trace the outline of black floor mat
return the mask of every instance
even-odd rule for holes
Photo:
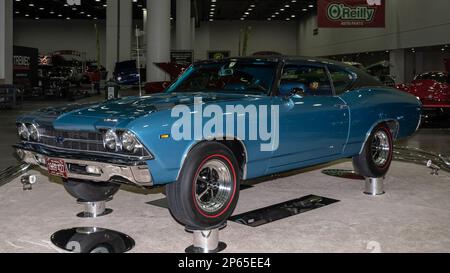
[[[231,217],[229,220],[237,223],[253,227],[258,227],[266,224],[313,210],[317,209],[339,202],[339,200],[330,199],[313,195],[302,197],[302,198],[289,201],[264,208],[248,212],[238,215]]]

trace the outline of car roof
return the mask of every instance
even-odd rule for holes
[[[295,56],[283,56],[273,55],[271,56],[259,56],[237,57],[230,57],[219,60],[212,59],[210,60],[206,60],[195,62],[195,64],[203,64],[218,63],[222,62],[235,60],[236,61],[250,62],[257,61],[278,62],[282,61],[289,62],[312,62],[324,64],[329,65],[334,65],[346,68],[353,71],[357,74],[359,69],[351,65],[341,62],[329,59],[317,57]]]
[[[274,55],[272,56],[260,56],[238,57],[232,57],[226,58],[219,60],[206,60],[197,62],[193,65],[211,64],[216,63],[220,63],[230,61],[255,62],[255,61],[278,62],[282,61],[289,62],[306,62],[337,66],[345,69],[357,75],[357,79],[354,86],[360,86],[369,85],[373,86],[382,85],[379,80],[376,80],[374,76],[368,75],[366,71],[360,69],[354,66],[337,61],[332,60],[318,57],[294,56],[280,56]]]

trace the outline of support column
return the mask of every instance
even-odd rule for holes
[[[192,50],[191,21],[191,0],[177,0],[176,3],[176,46],[177,50]]]
[[[195,49],[196,32],[196,19],[197,18],[193,17],[191,19],[191,49]]]
[[[119,0],[107,0],[106,30],[106,68],[108,72],[108,79],[113,77],[114,68],[116,63],[119,59]]]
[[[13,84],[13,0],[2,0],[0,3],[0,84]]]
[[[405,81],[405,61],[406,56],[405,51],[404,49],[398,49],[394,50],[390,50],[390,74],[395,77],[396,83],[404,83]]]
[[[119,0],[119,11],[119,61],[126,61],[131,59],[131,48],[134,30],[134,27],[132,26],[133,20],[133,7],[132,0]]]
[[[144,42],[144,44],[147,40],[147,28],[148,22],[147,24],[148,18],[148,11],[145,7],[145,9],[143,9],[143,32],[144,34],[142,38]]]
[[[166,73],[164,72],[154,65],[155,62],[170,62],[170,19],[171,1],[163,0],[147,0],[148,17],[147,24],[147,81],[150,82],[165,81],[167,78]]]

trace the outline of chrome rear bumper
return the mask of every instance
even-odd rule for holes
[[[67,176],[66,178],[92,181],[97,182],[129,182],[138,186],[145,187],[149,187],[153,186],[153,183],[150,171],[146,163],[129,165],[110,163],[93,160],[82,160],[65,157],[59,157],[55,155],[48,155],[16,147],[17,155],[26,163],[38,166],[47,171],[47,165],[46,163],[48,159],[64,161],[66,169]],[[89,172],[89,169],[95,169],[96,173]]]

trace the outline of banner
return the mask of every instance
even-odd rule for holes
[[[13,70],[14,84],[16,84],[30,87],[36,86],[38,78],[38,49],[36,48],[23,47],[19,46],[13,46]]]
[[[318,0],[318,28],[385,28],[385,0]]]
[[[194,52],[191,50],[175,50],[170,52],[170,57],[171,63],[179,64],[184,65],[191,65],[194,61]]]

